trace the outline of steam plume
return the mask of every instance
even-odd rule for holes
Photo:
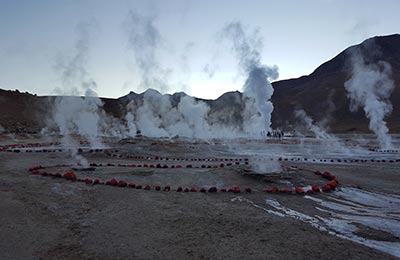
[[[313,123],[313,119],[309,117],[303,109],[299,109],[295,111],[295,116],[303,122],[307,130],[308,130],[314,133],[314,134],[317,139],[324,140],[329,142],[327,145],[341,152],[348,154],[350,153],[350,150],[342,144],[336,136],[327,132],[321,127]],[[329,108],[328,111],[329,113]]]
[[[303,122],[307,130],[309,130],[314,133],[315,137],[318,139],[334,139],[334,137],[333,136],[329,134],[321,128],[313,123],[313,121],[306,113],[303,109],[300,109],[295,111],[295,116]]]
[[[388,115],[392,112],[392,105],[389,98],[394,88],[394,83],[391,77],[392,72],[390,64],[382,60],[372,63],[367,63],[364,58],[360,50],[356,49],[351,53],[352,71],[351,77],[344,85],[347,91],[347,95],[350,99],[350,111],[357,111],[360,107],[364,110],[366,117],[370,120],[369,127],[375,134],[381,148],[386,149],[392,148],[392,140],[385,122],[384,117]]]
[[[141,85],[142,90],[150,88],[156,88],[163,92],[168,90],[167,78],[169,71],[161,68],[157,58],[157,51],[160,46],[161,40],[161,35],[154,24],[155,17],[147,16],[142,16],[134,11],[130,10],[124,22],[124,26],[128,35],[128,42],[129,48],[133,51],[135,62],[139,70],[141,78],[140,87]]]
[[[101,114],[103,105],[95,90],[97,87],[96,83],[87,70],[87,65],[89,57],[89,49],[91,36],[90,33],[94,25],[92,21],[88,23],[80,23],[76,28],[77,39],[74,46],[71,56],[59,56],[57,60],[56,69],[60,76],[62,87],[58,87],[55,91],[60,94],[73,96],[60,96],[55,98],[53,109],[53,121],[57,126],[62,136],[62,145],[69,150],[71,155],[81,164],[87,166],[87,161],[77,154],[77,142],[72,138],[72,134],[77,134],[84,137],[90,142],[91,146],[101,147],[103,146],[100,139]],[[86,97],[75,97],[75,95],[83,95]]]
[[[60,75],[60,79],[62,84],[62,88],[59,87],[55,89],[56,94],[71,95],[80,95],[84,94],[88,96],[97,96],[95,90],[97,86],[96,82],[91,78],[89,73],[86,69],[88,65],[90,44],[91,37],[91,32],[96,25],[92,20],[91,22],[82,22],[77,25],[76,30],[76,36],[77,36],[71,56],[61,55],[57,57],[55,68]]]
[[[206,120],[209,108],[204,102],[197,101],[193,98],[182,94],[177,104],[172,104],[169,96],[162,94],[155,90],[150,89],[143,94],[143,104],[137,106],[134,102],[128,103],[128,113],[126,117],[130,128],[129,133],[136,132],[136,129],[140,130],[144,135],[152,137],[169,137],[180,136],[192,138],[207,138],[212,137],[210,126]]]
[[[244,30],[241,23],[237,22],[233,22],[224,27],[222,31],[224,36],[232,41],[233,47],[237,57],[240,68],[247,76],[243,89],[243,98],[245,102],[245,108],[243,112],[243,127],[244,131],[256,136],[263,131],[269,131],[271,124],[271,114],[273,110],[273,103],[270,101],[274,91],[272,86],[269,81],[278,78],[279,75],[277,66],[269,67],[261,63],[261,59],[260,50],[262,46],[262,42],[257,30],[251,35],[247,34]]]

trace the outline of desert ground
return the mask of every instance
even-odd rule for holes
[[[107,139],[102,147],[90,147],[83,142],[72,148],[59,145],[57,137],[2,135],[0,141],[3,149],[0,153],[0,259],[253,259],[398,259],[400,255],[400,150],[384,151],[372,150],[373,142],[367,138],[340,138],[345,148],[334,143],[322,143],[318,140],[287,138],[280,140],[229,140],[197,141],[181,139],[152,139],[143,137],[126,140]],[[321,188],[332,180],[316,173],[316,171],[332,173],[337,181],[337,187],[332,187],[326,192],[308,192],[314,184]],[[77,157],[86,159],[91,167],[78,166],[67,150],[80,148]],[[73,170],[77,180],[70,180],[56,175],[62,175]],[[104,185],[113,178],[118,181],[122,180],[127,184]],[[25,147],[32,143],[44,145],[40,147]],[[217,188],[217,192],[210,192],[211,187]],[[275,186],[279,192],[270,191]],[[31,170],[36,166],[42,166],[37,170]],[[182,193],[176,190],[182,186]]]

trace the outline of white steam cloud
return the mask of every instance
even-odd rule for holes
[[[77,38],[70,56],[64,54],[57,57],[55,69],[60,76],[62,87],[58,87],[54,90],[57,94],[68,95],[82,95],[82,91],[85,96],[97,96],[96,91],[97,85],[95,81],[91,78],[89,73],[86,69],[88,65],[90,45],[91,36],[91,32],[96,26],[96,22],[90,21],[92,22],[82,22],[77,25],[76,30],[76,34]]]
[[[73,137],[75,134],[85,138],[89,142],[92,147],[100,148],[104,146],[101,141],[101,136],[105,129],[110,129],[110,120],[103,111],[103,102],[98,98],[95,90],[97,87],[96,83],[87,70],[90,46],[91,32],[95,26],[94,22],[79,23],[76,29],[77,39],[70,56],[58,56],[55,68],[59,75],[62,87],[55,88],[56,93],[64,95],[56,97],[53,104],[52,119],[50,123],[56,125],[62,137],[61,141],[63,146],[69,151],[74,161],[86,167],[88,162],[81,156],[77,154],[78,143]],[[84,95],[84,97],[76,97],[79,95]]]
[[[100,108],[102,105],[100,99],[91,97],[56,97],[53,113],[53,118],[60,130],[60,132],[64,137],[73,134],[78,134],[83,137],[94,147],[101,148],[103,146],[99,137],[101,133],[100,128]]]
[[[132,101],[128,105],[128,113],[126,117],[128,124],[130,133],[136,133],[136,130],[140,130],[144,135],[151,137],[168,137],[181,136],[191,138],[208,138],[212,137],[212,131],[211,127],[206,120],[209,110],[208,105],[189,96],[182,94],[178,103],[173,105],[169,95],[163,95],[155,90],[150,89],[143,94],[143,104],[139,105]]]
[[[157,91],[150,89],[143,93],[142,99],[131,101],[127,106],[127,113],[125,117],[129,130],[129,135],[133,136],[139,130],[143,135],[153,137],[172,137],[179,136],[191,138],[200,138],[204,139],[246,137],[259,138],[270,130],[273,107],[271,100],[273,89],[269,81],[278,78],[278,68],[265,66],[261,62],[260,50],[262,43],[257,31],[251,35],[245,32],[240,23],[230,23],[222,29],[222,36],[232,41],[234,51],[236,52],[241,70],[247,77],[243,87],[243,93],[241,100],[235,100],[239,95],[235,94],[226,100],[222,100],[219,102],[234,102],[235,104],[226,108],[214,103],[213,111],[206,103],[180,93],[170,96],[161,94]],[[142,73],[142,85],[147,88],[156,86],[158,89],[160,83],[165,84],[160,72],[160,67],[156,59],[156,51],[159,46],[160,35],[154,24],[154,19],[150,17],[142,17],[131,10],[125,23],[128,30],[130,46],[134,52],[136,62]],[[235,109],[241,112],[234,112]]]
[[[299,109],[295,111],[295,116],[303,123],[307,130],[311,131],[315,136],[318,139],[323,140],[328,142],[327,145],[333,150],[335,150],[346,153],[346,154],[350,154],[350,150],[342,144],[336,136],[327,132],[326,131],[322,126],[319,126],[313,122],[312,118],[308,116],[304,110],[303,109]],[[328,113],[329,111],[331,109],[328,109]],[[326,122],[322,122],[323,124]]]
[[[260,158],[255,157],[254,159],[250,159],[250,161],[251,169],[256,173],[262,174],[271,173],[280,173],[282,172],[282,168],[281,164],[277,161],[272,160],[266,161],[260,160]]]
[[[303,109],[299,109],[295,111],[295,116],[302,121],[303,124],[305,125],[306,129],[310,131],[314,134],[317,139],[334,139],[334,136],[328,133],[323,129],[317,125],[313,123],[313,122],[312,118],[309,117]]]
[[[361,108],[364,110],[366,117],[370,120],[369,127],[375,134],[381,148],[386,149],[393,148],[391,136],[389,134],[389,130],[384,119],[388,115],[392,112],[392,105],[389,99],[394,87],[394,83],[392,79],[392,72],[390,64],[382,60],[372,63],[367,63],[364,58],[360,50],[356,49],[351,53],[352,73],[350,80],[346,81],[344,86],[347,91],[347,95],[350,99],[350,111],[354,112]]]
[[[161,43],[161,35],[154,23],[155,17],[149,16],[143,16],[134,11],[130,10],[124,22],[124,27],[128,35],[128,46],[133,52],[135,63],[141,78],[140,87],[144,90],[150,88],[158,89],[163,92],[167,91],[168,89],[167,79],[170,71],[161,67],[158,61],[157,55],[157,51],[160,47]]]
[[[277,79],[279,75],[277,66],[270,67],[261,63],[261,57],[260,50],[262,45],[262,41],[258,34],[257,30],[251,35],[245,32],[241,23],[237,22],[233,22],[224,27],[222,31],[224,36],[232,41],[234,50],[238,58],[240,68],[247,76],[243,89],[243,99],[245,103],[245,108],[242,114],[243,118],[243,130],[252,135],[256,136],[263,132],[271,131],[271,116],[273,109],[273,105],[271,100],[274,90],[269,80]]]

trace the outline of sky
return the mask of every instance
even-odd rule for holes
[[[283,0],[277,1],[259,0],[235,1],[215,0],[189,1],[179,0],[139,1],[117,0],[112,1],[94,0],[0,0],[0,88],[45,95],[63,94],[84,95],[85,84],[90,84],[99,96],[116,98],[125,95],[131,91],[141,92],[150,87],[165,93],[184,92],[202,98],[213,99],[228,91],[242,90],[246,77],[232,48],[232,43],[223,37],[222,28],[232,22],[239,22],[249,37],[256,40],[262,63],[268,66],[276,65],[279,69],[279,80],[299,77],[310,74],[321,64],[331,59],[349,46],[360,43],[369,37],[399,33],[400,27],[400,0],[307,0],[299,1]]]

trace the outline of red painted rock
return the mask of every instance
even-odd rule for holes
[[[99,179],[95,179],[93,183],[96,184],[100,184],[100,183]]]
[[[338,183],[337,182],[336,180],[333,180],[328,183],[331,187],[333,189],[335,189],[336,188]]]
[[[197,189],[194,187],[193,186],[190,190],[190,192],[197,192]]]
[[[151,190],[151,186],[150,185],[146,185],[144,188],[144,190]]]
[[[299,187],[296,187],[295,190],[296,194],[304,194],[305,193],[303,188]]]
[[[184,189],[180,186],[179,186],[176,191],[178,192],[182,192],[183,190]]]
[[[206,192],[206,190],[203,186],[201,189],[200,187],[200,192],[204,192],[202,193]]]
[[[208,192],[214,193],[217,192],[217,188],[214,186],[213,186],[209,188]]]
[[[170,185],[169,187],[168,185],[164,187],[164,191],[170,191],[171,190]]]
[[[161,189],[162,188],[158,185],[156,185],[155,188],[156,191],[160,191]]]
[[[93,184],[93,180],[91,179],[86,178],[85,181],[86,184]]]
[[[312,188],[313,191],[316,192],[320,192],[320,187],[319,189],[318,185],[313,185]]]
[[[266,187],[265,190],[265,192],[270,193],[272,192],[272,187]]]
[[[326,185],[322,186],[322,190],[323,192],[327,192],[331,191],[331,186],[328,184],[324,184]]]
[[[125,181],[121,180],[118,182],[118,187],[126,187],[127,185],[127,183]]]
[[[289,194],[290,192],[291,191],[287,188],[280,188],[279,191],[281,193]]]
[[[110,179],[112,180],[107,181],[106,185],[108,182],[108,185],[117,186],[118,185],[118,181],[114,178]]]
[[[142,189],[142,185],[138,184],[136,185],[136,189]]]
[[[127,185],[131,188],[135,188],[136,187],[135,183],[130,183]]]
[[[223,188],[220,189],[221,192],[227,192],[227,189],[223,187]]]
[[[251,187],[246,187],[244,188],[246,192],[251,193],[252,190]]]
[[[311,189],[310,189],[305,192],[308,194],[313,194],[315,192]]]
[[[189,188],[185,188],[184,191],[185,192],[189,192]]]
[[[77,179],[75,174],[71,171],[66,173],[62,176],[68,180],[75,180]]]
[[[323,177],[329,180],[334,180],[335,178],[336,177],[329,172],[325,172],[322,174],[322,178]]]
[[[233,193],[240,193],[240,187],[236,185],[232,186],[231,190],[232,190]]]
[[[318,175],[322,175],[323,174],[319,171],[315,171],[314,174]]]
[[[185,166],[187,167],[185,168],[192,168],[194,167],[190,164]]]
[[[219,167],[222,168],[225,166],[224,163],[220,163]]]

